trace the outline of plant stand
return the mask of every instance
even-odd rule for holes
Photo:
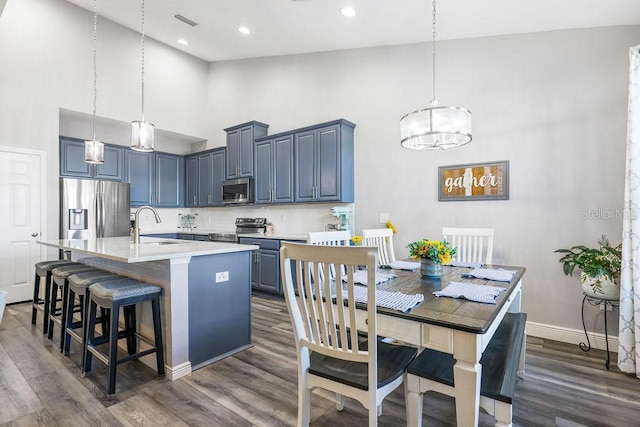
[[[590,341],[587,333],[584,315],[585,304],[587,303],[592,306],[600,306],[600,304],[605,304],[604,318],[605,341],[606,345],[607,359],[605,365],[608,371],[610,368],[610,353],[608,339],[607,312],[607,306],[614,308],[619,308],[619,301],[610,299],[598,298],[584,293],[584,296],[582,306],[582,322],[587,344],[582,341],[579,345],[582,351],[586,352],[590,351],[591,347]]]

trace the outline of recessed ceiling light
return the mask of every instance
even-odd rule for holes
[[[340,10],[341,14],[347,17],[354,17],[356,14],[355,10],[353,8],[349,7],[345,7]]]
[[[187,40],[183,39],[178,39],[177,41],[179,44],[187,46],[189,44]]]
[[[247,35],[251,34],[251,32],[249,28],[242,26],[238,28],[238,31],[243,34]]]

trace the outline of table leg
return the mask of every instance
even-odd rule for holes
[[[479,341],[477,336],[456,331],[454,335],[454,356],[457,361],[454,367],[454,374],[457,426],[460,427],[477,427],[479,419],[479,407],[480,395],[481,373],[482,368],[479,362],[481,354]]]
[[[580,342],[579,346],[582,350],[586,352],[590,351],[591,347],[591,346],[588,334],[586,328],[586,326],[584,318],[584,313],[585,303],[587,300],[587,296],[585,293],[582,304],[582,309],[581,313],[583,328],[587,342],[587,344],[584,344],[584,342]]]

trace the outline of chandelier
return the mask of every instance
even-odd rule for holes
[[[436,0],[432,1],[433,10],[432,17],[433,39],[432,47],[433,67],[432,80],[433,88],[433,99],[429,107],[411,112],[402,117],[400,121],[401,145],[406,148],[417,150],[431,150],[452,148],[466,144],[472,140],[471,127],[471,111],[465,108],[452,106],[440,106],[436,96]]]

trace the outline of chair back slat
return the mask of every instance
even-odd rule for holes
[[[373,246],[377,248],[378,252],[378,265],[388,265],[396,260],[393,245],[393,231],[387,227],[383,229],[364,229],[362,232],[363,242],[363,246]]]
[[[451,246],[457,248],[456,260],[464,262],[477,262],[487,264],[491,264],[492,260],[494,233],[494,229],[490,228],[456,228],[442,227],[443,239],[450,243]]]
[[[358,337],[356,306],[354,292],[354,271],[363,264],[368,267],[369,280],[375,281],[375,269],[376,249],[372,247],[320,246],[283,242],[281,250],[281,268],[283,272],[285,296],[294,327],[297,346],[303,346],[328,356],[353,361],[376,364],[375,357],[370,357],[369,351],[376,351],[376,339],[368,341],[368,350],[362,350]],[[368,292],[368,312],[367,333],[371,336],[376,336],[375,287],[369,287]],[[314,280],[320,277],[329,277],[332,266],[335,271],[345,271],[344,280]],[[294,289],[293,276],[298,280]]]
[[[308,232],[307,244],[330,246],[349,246],[351,236],[349,231],[332,231],[328,232]],[[335,268],[332,265],[329,270],[331,274],[329,276],[332,280],[336,280]],[[323,271],[320,271],[322,281],[324,278]],[[339,270],[343,276],[346,271]]]

